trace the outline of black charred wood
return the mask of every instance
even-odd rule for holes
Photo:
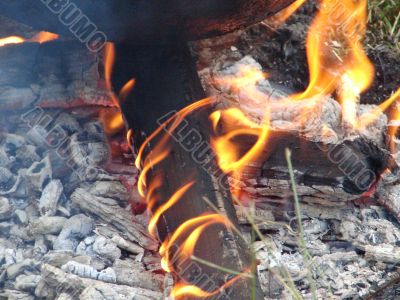
[[[173,35],[176,31],[180,31],[190,40],[223,34],[258,22],[275,13],[290,4],[294,0],[192,0],[188,1],[136,0],[83,0],[75,1],[59,0],[36,1],[28,0],[9,1],[3,0],[0,3],[0,13],[8,17],[38,29],[68,35],[77,34],[85,39],[91,34],[98,32],[103,32],[109,41],[131,40],[137,42],[169,38],[169,34]],[[71,7],[72,3],[76,4],[76,8]]]
[[[142,47],[121,44],[116,47],[116,55],[117,59],[114,70],[114,89],[119,90],[130,78],[136,78],[136,84],[134,90],[122,105],[122,110],[129,128],[133,130],[133,136],[135,148],[139,147],[148,136],[159,127],[160,121],[192,103],[205,97],[202,87],[186,44],[178,39],[174,43]],[[151,183],[160,174],[164,180],[159,192],[162,198],[152,210],[165,203],[170,196],[185,184],[193,180],[197,181],[190,190],[170,209],[164,213],[157,224],[159,239],[163,241],[172,235],[181,224],[190,219],[215,211],[204,198],[213,203],[236,227],[238,223],[229,190],[219,185],[218,178],[221,174],[213,160],[205,163],[211,156],[210,149],[206,149],[202,157],[204,164],[193,158],[195,153],[182,145],[182,141],[172,139],[169,144],[172,148],[170,155],[160,163],[154,166],[147,176],[147,182]],[[248,245],[238,233],[221,225],[208,227],[196,245],[195,255],[205,260],[240,272],[252,267],[253,263]],[[195,263],[189,259],[174,266],[176,279],[190,284],[194,284],[210,292],[224,285],[232,276],[203,264]],[[207,107],[190,115],[185,120],[186,128],[195,130],[200,134],[200,138],[207,142],[210,135],[208,116],[211,108]],[[230,299],[251,299],[251,279],[240,279],[216,296],[228,295]],[[146,145],[146,155],[153,150],[159,140],[155,139]],[[260,287],[256,288],[256,299],[263,299]]]

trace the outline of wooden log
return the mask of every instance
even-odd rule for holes
[[[133,139],[136,150],[160,125],[159,120],[168,116],[205,96],[186,45],[179,40],[169,44],[141,47],[125,45],[117,45],[116,62],[114,69],[114,89],[119,90],[130,78],[136,78],[136,84],[134,90],[122,105],[122,109],[129,128],[133,130]],[[234,226],[238,224],[229,190],[223,189],[217,182],[217,168],[214,161],[210,159],[210,149],[207,150],[202,159],[215,173],[211,173],[194,159],[193,152],[178,141],[171,138],[168,144],[171,148],[167,158],[152,167],[147,175],[146,182],[150,185],[158,176],[162,176],[162,184],[159,190],[159,195],[163,195],[152,208],[153,213],[167,201],[169,197],[184,185],[193,180],[194,184],[171,208],[164,212],[157,223],[158,235],[162,242],[171,237],[178,228],[187,221],[205,214],[215,212],[213,206],[217,207],[220,213],[227,217]],[[248,246],[239,234],[225,225],[218,225],[207,228],[205,233],[200,236],[195,248],[195,255],[214,264],[239,272],[251,269],[253,264]],[[171,267],[177,281],[195,285],[211,293],[216,292],[215,298],[226,293],[231,299],[249,299],[251,291],[251,280],[241,278],[228,287],[219,291],[233,276],[204,264],[196,263],[190,257],[183,261],[174,261]],[[208,119],[210,109],[206,108],[192,113],[185,119],[187,130],[195,129],[200,139],[207,141],[210,131]],[[151,154],[159,141],[157,137],[146,144],[144,158]],[[262,295],[258,287],[255,298],[262,299]],[[181,246],[178,241],[176,249]],[[202,200],[206,197],[209,202]],[[179,252],[174,249],[173,254]]]
[[[249,55],[230,65],[217,62],[213,68],[201,72],[206,89],[220,101],[220,108],[235,107],[239,108],[249,120],[257,126],[263,118],[266,106],[270,108],[270,130],[265,149],[258,159],[248,166],[240,179],[234,183],[244,192],[240,195],[242,200],[255,200],[261,205],[267,205],[282,217],[287,210],[291,210],[292,189],[285,157],[285,148],[292,150],[292,158],[298,193],[303,201],[325,206],[341,206],[347,201],[355,200],[365,195],[373,196],[375,186],[381,178],[381,174],[387,169],[394,174],[398,173],[398,165],[387,149],[386,143],[387,117],[382,114],[364,129],[355,130],[341,119],[341,107],[334,99],[325,96],[320,98],[301,101],[283,101],[292,92],[283,87],[268,80],[261,80],[255,84],[254,88],[264,95],[262,99],[249,95],[245,90],[238,90],[229,79],[233,76],[241,76],[240,71],[243,67],[262,72],[262,67]],[[241,136],[236,139],[236,145],[240,145],[240,150],[243,154],[250,149],[256,141],[254,136]],[[224,127],[232,127],[235,121],[227,119],[222,122],[216,135],[223,135],[226,131]],[[374,110],[374,106],[360,105],[358,115]],[[385,200],[394,210],[400,211],[393,200]],[[386,184],[384,184],[380,193],[384,196]],[[394,197],[382,197],[388,199]],[[393,189],[392,195],[396,194]]]
[[[379,179],[383,171],[387,169],[395,170],[397,166],[389,152],[379,147],[369,140],[360,137],[352,140],[345,140],[335,144],[327,144],[311,141],[297,132],[292,132],[276,130],[272,130],[269,136],[268,145],[263,153],[255,163],[247,168],[239,185],[242,185],[244,192],[248,192],[254,196],[283,198],[290,195],[291,185],[284,151],[288,147],[292,152],[292,160],[299,192],[304,201],[330,205],[336,205],[343,201],[355,200],[370,189]],[[243,137],[238,142],[244,152],[251,148],[255,141],[249,137]],[[282,191],[289,192],[283,195]]]
[[[138,243],[146,249],[152,250],[156,250],[157,248],[156,242],[148,235],[145,228],[135,218],[130,212],[119,206],[117,201],[113,199],[100,197],[94,195],[83,189],[79,188],[71,195],[72,203],[83,211],[94,216],[113,227],[118,229],[123,234],[127,236],[128,240]]]
[[[40,285],[46,285],[58,292],[63,292],[69,295],[74,299],[99,299],[119,298],[132,299],[141,299],[139,300],[152,299],[157,300],[162,298],[162,293],[140,288],[132,287],[125,285],[120,285],[109,283],[87,278],[82,278],[76,275],[67,273],[60,269],[47,264],[41,266],[42,276],[42,282]]]
[[[74,1],[75,9],[70,7],[68,1],[42,1],[34,2],[27,0],[0,3],[1,14],[38,29],[69,35],[77,35],[82,39],[86,39],[96,32],[104,32],[108,41],[119,41],[127,39],[138,42],[148,41],[167,40],[178,31],[184,33],[187,38],[191,40],[223,34],[258,22],[275,13],[290,4],[293,0],[207,0],[176,1],[172,3],[159,0],[146,1],[142,0],[127,0],[121,1],[103,0],[99,1],[85,0]],[[80,10],[81,14],[76,13],[76,8]]]

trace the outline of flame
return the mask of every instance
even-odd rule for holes
[[[398,146],[396,142],[396,137],[398,130],[400,126],[400,109],[397,105],[396,108],[392,111],[392,115],[390,120],[388,129],[389,143],[389,147],[390,153],[395,154],[399,153],[398,152]]]
[[[124,85],[119,92],[118,97],[114,92],[112,86],[112,80],[113,68],[115,63],[116,55],[115,44],[108,42],[106,45],[104,55],[104,76],[106,89],[109,91],[110,95],[112,101],[116,107],[120,108],[120,101],[124,102],[135,86],[136,80],[133,78]],[[99,116],[104,126],[106,133],[111,135],[119,132],[123,130],[124,126],[124,121],[121,110],[107,113]],[[128,144],[131,146],[130,137],[128,140]]]
[[[329,96],[336,94],[341,103],[343,124],[348,128],[356,130],[364,129],[400,97],[400,89],[391,97],[371,112],[357,116],[360,96],[372,83],[375,71],[363,48],[362,43],[366,31],[367,11],[367,0],[321,0],[320,9],[309,30],[306,42],[310,81],[304,92],[292,95],[278,101],[261,92],[257,87],[268,75],[259,70],[246,66],[239,68],[238,74],[215,79],[220,84],[229,86],[232,92],[237,93],[266,109],[260,121],[249,119],[239,108],[232,108],[216,110],[209,117],[213,131],[211,142],[220,169],[237,180],[241,177],[247,166],[258,162],[268,144],[271,124],[271,112],[283,108],[288,109],[302,100],[304,104],[295,120],[301,124],[306,121],[315,106]],[[146,198],[149,212],[152,212],[148,228],[151,234],[155,236],[156,227],[162,215],[175,206],[196,182],[192,181],[182,186],[171,195],[165,196],[160,191],[164,181],[161,173],[147,182],[149,171],[162,162],[170,155],[173,148],[171,137],[186,116],[195,110],[212,103],[213,99],[205,99],[189,106],[173,115],[145,140],[138,152],[135,164],[141,171],[138,181],[139,194]],[[163,241],[159,251],[162,258],[161,263],[165,272],[174,272],[177,264],[185,259],[193,260],[193,254],[200,238],[210,226],[223,226],[232,229],[232,224],[224,215],[208,213],[188,220],[182,224],[167,238]],[[202,290],[201,288],[183,280],[177,283],[172,290],[172,297],[188,297],[208,298],[216,295],[247,274],[249,270],[243,270],[241,274],[231,279],[222,286],[211,292]],[[105,59],[106,72],[105,79],[111,91],[112,66],[115,59],[115,50],[111,44],[107,49]],[[275,18],[276,23],[283,22],[305,2],[298,0]],[[120,99],[125,99],[134,87],[136,80],[132,79],[120,90]],[[252,136],[255,142],[245,150],[239,142],[241,136]],[[322,124],[319,135],[329,137],[335,134],[327,124]],[[393,140],[398,128],[397,124],[391,127],[389,133]],[[399,109],[391,120],[400,124],[400,114]],[[129,130],[127,137],[130,147],[133,133]],[[161,206],[156,206],[164,197],[168,198]],[[232,192],[237,193],[240,187],[232,186]],[[178,251],[173,247],[179,245]]]
[[[115,134],[121,131],[121,130],[124,126],[124,122],[123,117],[120,111],[119,110],[111,109],[101,109],[99,115],[99,119],[101,122],[103,126],[105,133],[110,136]]]
[[[170,142],[173,132],[179,125],[187,115],[200,108],[209,105],[214,101],[210,98],[201,100],[188,106],[177,113],[166,121],[146,139],[140,148],[135,163],[136,167],[142,170],[138,180],[138,189],[139,193],[143,198],[145,195],[147,173],[156,165],[163,161],[169,154],[171,149]],[[144,153],[146,148],[162,131],[166,131],[164,133],[154,147],[149,155],[143,160]]]
[[[167,272],[171,272],[174,264],[180,264],[182,260],[187,260],[192,257],[199,239],[206,229],[211,226],[220,224],[228,228],[233,228],[233,224],[224,216],[219,214],[207,214],[189,220],[182,224],[174,233],[171,238],[163,243],[160,249],[160,253],[162,256],[162,266]],[[235,276],[222,285],[211,292],[206,291],[194,285],[182,281],[177,283],[172,290],[171,295],[173,298],[194,296],[200,298],[208,298],[217,295],[243,277],[248,277],[252,270],[248,268],[238,275]],[[173,245],[176,244],[184,237],[186,237],[179,252],[173,255],[169,252]]]
[[[262,22],[268,26],[270,26],[274,29],[278,28],[281,25],[300,8],[305,2],[305,0],[296,0],[287,7],[276,14],[269,18],[264,22]]]
[[[308,32],[306,45],[310,76],[310,82],[308,87],[305,92],[297,96],[298,99],[305,99],[324,94],[330,94],[336,89],[344,88],[343,95],[347,94],[358,94],[363,91],[369,86],[373,79],[374,73],[374,68],[364,51],[362,45],[362,39],[365,34],[367,18],[367,0],[343,0],[339,1],[327,0],[322,0],[319,12],[317,16],[314,20]]]
[[[25,39],[21,37],[17,36],[8,36],[10,37],[2,38],[0,40],[0,45],[1,47],[6,45],[13,44],[17,44],[24,43],[25,41]]]
[[[193,186],[194,182],[194,181],[191,182],[185,185],[172,195],[172,196],[166,203],[156,210],[157,211],[153,214],[148,226],[148,229],[150,233],[154,236],[155,236],[155,226],[157,225],[158,221],[162,214],[163,214],[180,200],[183,195]],[[148,209],[150,209],[154,206],[155,202],[155,200],[152,196],[152,191],[149,191],[148,196],[151,200],[149,201],[149,205]],[[159,182],[158,181],[157,186],[159,186]]]
[[[121,89],[119,93],[119,100],[123,102],[131,92],[133,89],[136,83],[136,81],[133,77],[133,79],[129,80]]]
[[[42,31],[40,32],[30,39],[27,40],[30,42],[34,42],[43,43],[58,39],[59,37],[59,35],[50,32]]]
[[[339,1],[323,0],[320,7],[320,11],[310,27],[307,37],[307,57],[309,66],[310,82],[305,92],[292,96],[293,99],[306,99],[318,96],[329,95],[337,91],[343,108],[342,115],[344,122],[350,124],[353,128],[357,128],[357,105],[359,101],[360,94],[368,88],[374,79],[374,67],[363,49],[362,40],[365,35],[367,19],[367,0],[343,0]]]
[[[27,42],[31,42],[44,43],[50,41],[55,40],[59,38],[59,35],[52,33],[44,31],[41,31],[30,39],[26,39],[19,36],[11,36],[3,38],[0,39],[0,47],[7,45],[14,44],[19,44]]]
[[[162,257],[162,265],[166,267],[165,271],[170,272],[173,268],[173,263],[175,256],[179,255],[179,259],[186,259],[190,258],[193,254],[194,248],[202,232],[209,226],[216,224],[222,224],[230,228],[233,226],[229,220],[226,217],[219,214],[208,214],[193,218],[180,225],[170,238],[164,241],[161,246],[159,251]],[[189,232],[189,236],[185,240],[183,244],[183,250],[179,253],[170,253],[173,246],[178,244],[178,241],[185,237]]]
[[[358,126],[360,129],[364,129],[369,125],[375,121],[381,114],[389,108],[392,104],[400,99],[400,87],[391,97],[379,105],[371,112],[365,114],[361,116],[359,122]]]
[[[244,168],[260,156],[267,145],[269,132],[270,112],[269,97],[257,89],[257,84],[266,78],[268,75],[257,69],[246,67],[242,67],[235,76],[229,76],[217,79],[221,83],[227,84],[238,90],[256,103],[262,103],[267,106],[265,112],[262,122],[258,124],[248,119],[240,109],[236,108],[232,108],[224,110],[219,110],[210,114],[210,119],[213,125],[215,135],[211,140],[211,144],[217,157],[218,164],[222,171],[226,173],[230,173],[233,179],[238,180]],[[246,153],[242,154],[241,147],[234,139],[244,135],[256,136],[257,140],[251,148]],[[219,128],[222,128],[222,134],[219,133]],[[232,194],[237,192],[233,187]]]
[[[108,42],[105,47],[104,56],[104,76],[106,88],[110,93],[111,98],[115,106],[119,107],[119,102],[114,92],[113,93],[112,82],[112,77],[113,69],[115,62],[115,60],[116,52],[114,43]]]
[[[171,292],[171,294],[174,298],[183,297],[187,297],[191,296],[199,298],[209,298],[217,295],[232,285],[242,277],[246,275],[248,275],[248,271],[242,273],[242,276],[239,275],[234,277],[228,281],[223,285],[212,292],[209,292],[205,291],[198,287],[194,285],[187,285],[189,284],[178,282],[173,288]]]

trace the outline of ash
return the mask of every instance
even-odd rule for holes
[[[4,120],[0,151],[0,278],[2,299],[165,299],[174,281],[162,272],[158,253],[158,243],[149,236],[146,229],[148,217],[141,207],[141,200],[136,191],[137,170],[133,167],[133,160],[125,146],[123,135],[108,140],[97,117],[97,107],[75,110],[43,110],[35,108],[22,114],[9,115]],[[258,274],[266,299],[293,299],[293,288],[305,299],[311,299],[314,291],[319,299],[346,299],[367,298],[372,295],[381,295],[386,299],[395,299],[399,296],[400,287],[393,284],[399,281],[398,268],[400,261],[400,226],[393,216],[376,203],[348,202],[332,205],[325,203],[301,203],[304,236],[298,236],[294,210],[287,205],[285,212],[285,221],[277,217],[270,200],[257,194],[254,206],[237,207],[241,228],[250,241],[251,226],[246,215],[252,215],[264,239],[253,243],[258,261]],[[289,277],[294,286],[286,290],[278,279]],[[44,117],[51,121],[45,129],[40,122]],[[302,249],[300,237],[305,245]]]
[[[0,299],[163,299],[165,276],[161,273],[160,258],[157,253],[158,244],[146,233],[147,214],[134,215],[133,211],[141,200],[135,192],[136,170],[130,163],[134,159],[128,155],[111,157],[112,145],[104,133],[101,124],[94,115],[95,109],[80,110],[79,115],[71,111],[33,109],[26,112],[5,117],[0,140]],[[49,121],[46,127],[42,126],[44,119]]]

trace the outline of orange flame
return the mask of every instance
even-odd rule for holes
[[[147,138],[140,148],[135,163],[136,167],[142,170],[138,180],[138,189],[139,193],[143,198],[145,195],[147,173],[156,165],[163,161],[169,154],[171,149],[169,143],[174,131],[186,116],[195,110],[205,106],[209,105],[214,101],[210,98],[201,100],[188,106],[180,111],[166,121],[155,131]],[[156,144],[149,155],[142,162],[145,149],[164,129],[164,134]]]
[[[106,45],[104,53],[104,74],[105,84],[107,89],[110,93],[111,98],[115,106],[119,107],[119,102],[116,96],[113,91],[112,86],[112,77],[113,69],[115,61],[115,57],[116,53],[115,46],[113,43],[108,42]]]
[[[17,36],[8,36],[10,37],[2,38],[0,40],[0,45],[1,47],[6,45],[13,44],[17,44],[24,43],[25,41],[25,39],[21,37]]]
[[[120,111],[119,110],[107,109],[102,109],[99,114],[99,118],[100,120],[103,125],[104,130],[107,135],[113,135],[119,132],[123,129],[124,125],[124,120],[122,115]]]
[[[330,94],[336,89],[344,89],[342,96],[349,94],[350,97],[357,96],[369,86],[372,81],[374,74],[374,68],[364,51],[362,45],[362,39],[365,35],[367,18],[367,0],[343,0],[339,1],[323,0],[320,6],[320,11],[310,27],[307,38],[307,57],[309,66],[310,78],[310,82],[308,87],[305,92],[295,97],[298,99],[306,99],[323,94],[324,95]]]
[[[379,116],[380,115],[389,108],[392,104],[400,99],[400,88],[399,88],[396,93],[395,93],[388,99],[379,105],[371,112],[365,114],[361,116],[359,122],[358,126],[360,129],[364,129],[369,125],[375,121]]]
[[[271,17],[267,19],[264,23],[265,24],[274,28],[277,28],[282,24],[300,8],[305,2],[305,0],[296,0],[291,4],[287,7]]]
[[[358,127],[357,116],[357,105],[359,101],[360,94],[368,88],[372,82],[374,75],[374,67],[363,50],[362,41],[366,31],[367,13],[367,0],[343,0],[339,1],[323,0],[320,7],[320,11],[310,27],[307,38],[307,55],[309,67],[310,79],[309,85],[305,92],[291,97],[295,99],[305,99],[323,95],[329,95],[336,90],[343,107],[342,114],[343,120],[354,128]]]
[[[116,55],[115,45],[110,42],[106,44],[104,55],[104,76],[106,89],[109,91],[112,101],[116,107],[120,107],[120,101],[125,101],[127,97],[131,92],[135,86],[136,80],[134,79],[129,80],[121,89],[117,97],[113,91],[112,84],[112,78],[113,68],[115,63]],[[120,111],[109,112],[99,116],[104,126],[106,134],[114,134],[120,132],[124,127],[124,122],[121,110]],[[130,143],[130,140],[127,141]]]
[[[156,211],[153,215],[149,223],[148,228],[149,232],[154,236],[155,236],[155,226],[157,225],[158,221],[162,214],[163,214],[180,200],[183,195],[193,186],[194,182],[193,181],[185,185],[172,195],[172,196],[166,203],[156,210]],[[147,196],[151,199],[150,202],[153,201],[153,203],[149,203],[149,208],[153,206],[155,201],[152,197],[152,192],[149,192]]]
[[[34,42],[43,43],[58,39],[59,37],[59,35],[50,32],[42,31],[40,32],[32,38],[27,41],[32,42]]]
[[[219,167],[226,173],[230,173],[235,180],[239,179],[244,168],[257,158],[262,153],[266,146],[269,132],[270,112],[269,97],[257,89],[257,83],[268,76],[259,70],[247,67],[243,67],[235,76],[230,76],[218,79],[219,82],[228,84],[242,92],[253,101],[266,105],[266,112],[260,125],[248,119],[243,112],[236,108],[213,112],[210,117],[216,135],[211,140],[211,144],[216,154]],[[235,139],[244,135],[256,136],[257,140],[251,148],[244,155]],[[220,126],[223,132],[222,134],[217,134]],[[232,194],[237,192],[233,187]]]
[[[232,228],[234,226],[226,217],[219,214],[207,214],[189,220],[184,223],[177,229],[169,240],[164,241],[160,249],[160,253],[162,256],[162,267],[168,272],[172,272],[174,263],[180,264],[184,261],[191,259],[192,257],[199,239],[206,229],[210,226],[220,224],[228,228]],[[206,298],[214,296],[226,289],[237,281],[243,277],[249,277],[251,270],[247,269],[238,275],[229,280],[221,286],[210,292],[202,289],[194,285],[184,282],[180,282],[175,285],[170,295],[175,298],[194,296],[200,298]],[[173,245],[184,238],[183,245],[178,253],[176,253],[171,257],[170,251]]]
[[[398,152],[398,146],[396,142],[396,137],[398,130],[400,126],[400,109],[397,105],[396,108],[393,110],[391,119],[389,123],[388,133],[389,139],[389,147],[390,153],[395,154],[399,153]]]
[[[162,257],[162,264],[164,268],[168,272],[170,272],[172,267],[172,263],[175,259],[176,254],[180,256],[179,258],[188,259],[193,255],[194,248],[196,244],[198,239],[203,231],[209,226],[216,224],[222,224],[229,228],[233,226],[230,222],[226,217],[219,214],[207,214],[189,220],[182,224],[178,228],[168,240],[164,241],[161,246],[159,251]],[[171,258],[172,253],[170,251],[174,245],[178,244],[178,240],[180,240],[189,233],[189,236],[185,240],[183,248],[184,250],[179,253],[175,253]],[[198,229],[201,228],[200,230],[192,231]]]
[[[14,44],[19,44],[27,42],[32,42],[43,43],[58,39],[59,35],[52,33],[44,31],[41,31],[30,39],[26,39],[19,36],[11,36],[3,38],[0,39],[0,47],[7,45]]]
[[[242,273],[242,276],[239,275],[234,277],[228,281],[223,285],[215,290],[211,292],[209,292],[205,291],[198,287],[194,285],[190,285],[183,283],[177,283],[172,290],[171,295],[176,298],[181,297],[187,297],[191,296],[199,298],[209,298],[217,295],[232,285],[237,281],[243,276],[248,275],[248,271]]]

